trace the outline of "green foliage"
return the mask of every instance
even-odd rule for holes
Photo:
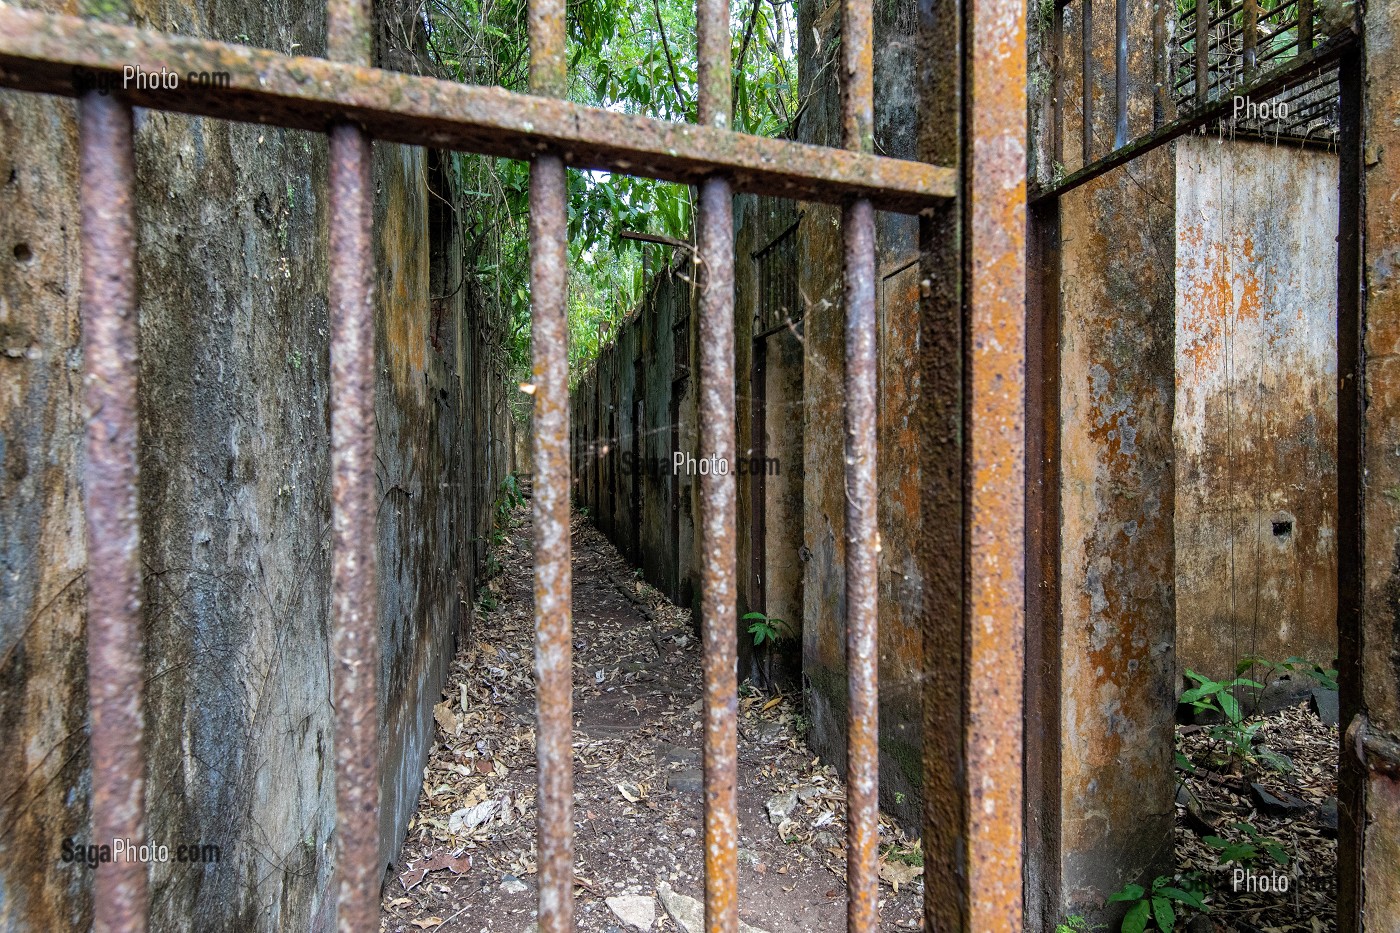
[[[1168,933],[1175,929],[1178,909],[1182,906],[1202,912],[1210,911],[1198,890],[1200,883],[1198,878],[1193,874],[1175,878],[1168,876],[1159,876],[1153,880],[1151,888],[1146,890],[1139,884],[1128,884],[1108,898],[1108,903],[1126,902],[1130,905],[1120,928],[1121,933],[1142,933],[1150,928]]]
[[[568,216],[570,284],[568,306],[571,369],[576,375],[586,369],[642,294],[642,244],[621,236],[627,230],[689,241],[693,206],[690,187],[599,172],[570,170]],[[693,122],[696,114],[697,80],[695,5],[685,0],[573,0],[567,6],[569,98],[578,103],[669,120]],[[470,239],[465,267],[478,293],[502,308],[506,368],[519,383],[529,380],[528,165],[487,155],[454,155],[458,187],[467,202],[462,218]],[[461,82],[528,90],[527,0],[427,0],[422,17],[427,29],[426,45],[443,72]],[[773,136],[784,132],[796,112],[796,20],[794,0],[752,0],[733,8],[734,128]],[[517,395],[513,403],[523,410],[529,398]],[[667,252],[669,247],[650,245],[644,248]]]
[[[1336,668],[1325,668],[1318,664],[1297,656],[1291,657],[1281,662],[1273,662],[1259,656],[1246,656],[1237,663],[1237,674],[1241,674],[1253,667],[1259,667],[1264,671],[1266,677],[1270,674],[1291,675],[1301,673],[1306,675],[1326,689],[1338,690],[1337,680],[1338,672]]]
[[[771,618],[760,612],[751,612],[744,615],[741,620],[751,622],[748,628],[749,634],[753,637],[755,647],[762,645],[766,641],[773,644],[786,638],[786,624],[782,619]]]
[[[1181,694],[1180,702],[1190,704],[1197,712],[1213,712],[1224,716],[1225,723],[1211,727],[1211,737],[1224,741],[1230,756],[1244,762],[1261,761],[1276,766],[1283,760],[1277,756],[1256,754],[1253,741],[1260,724],[1246,722],[1238,700],[1231,691],[1233,687],[1243,686],[1262,689],[1263,685],[1241,676],[1229,681],[1217,681],[1189,669],[1184,674],[1198,685]]]
[[[1104,924],[1094,924],[1082,915],[1075,914],[1067,917],[1055,926],[1055,933],[1091,933],[1104,928]]]
[[[1202,837],[1202,841],[1216,851],[1219,864],[1223,866],[1234,862],[1242,867],[1249,866],[1258,856],[1261,850],[1274,862],[1281,867],[1287,867],[1289,860],[1287,852],[1279,842],[1272,837],[1262,835],[1255,827],[1246,822],[1235,822],[1232,827],[1244,836],[1246,841],[1233,841],[1214,835]]]

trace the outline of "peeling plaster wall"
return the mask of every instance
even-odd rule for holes
[[[326,270],[326,142],[320,135],[138,110],[136,119],[141,365],[141,526],[147,656],[148,824],[152,841],[215,843],[223,861],[203,868],[152,866],[152,930],[330,930],[334,808],[329,663],[329,495]],[[75,104],[70,101],[0,92],[0,423],[0,588],[0,776],[7,790],[0,811],[0,930],[85,929],[91,922],[90,871],[58,862],[62,839],[89,834],[81,431]],[[454,198],[434,152],[376,144],[374,167],[378,269],[379,560],[383,662],[380,684],[384,792],[383,856],[390,859],[417,796],[436,696],[475,576],[470,539],[489,513],[510,449],[500,371],[474,345],[490,323],[466,290],[439,306],[432,302],[460,280],[461,236],[430,203],[429,185]],[[324,53],[324,6],[300,1],[172,3],[141,5],[138,24],[314,55]]]
[[[1338,215],[1338,163],[1335,153],[1192,136],[1177,145],[1176,528],[1178,664],[1218,679],[1229,678],[1244,655],[1278,660],[1297,655],[1329,666],[1336,654],[1337,562],[1336,545],[1337,474],[1336,219]]]
[[[1097,914],[1106,895],[1132,880],[1150,879],[1169,857],[1173,815],[1171,776],[1175,660],[1172,429],[1174,391],[1173,260],[1175,234],[1171,153],[1160,149],[1063,197],[1061,294],[1061,598],[1062,625],[1060,817],[1062,911]]]

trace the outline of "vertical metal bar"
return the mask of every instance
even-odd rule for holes
[[[569,398],[566,301],[567,281],[567,196],[565,166],[559,153],[538,154],[531,164],[529,229],[531,274],[535,479],[533,498],[535,557],[534,587],[536,638],[538,797],[538,927],[541,933],[569,933],[573,927],[573,903],[572,596],[568,445]],[[567,95],[565,0],[529,0],[530,91],[543,96],[562,97]]]
[[[705,716],[705,922],[707,933],[734,933],[738,930],[737,891],[737,633],[736,478],[732,469],[725,475],[700,476],[702,566],[701,605],[704,646]],[[735,445],[734,294],[732,189],[727,179],[712,176],[700,185],[698,244],[699,274],[699,441],[702,454],[733,464]],[[728,0],[700,0],[697,19],[699,74],[699,120],[702,125],[726,128],[730,125],[732,95],[730,15]]]
[[[1298,0],[1297,12],[1298,16],[1298,39],[1297,54],[1309,52],[1313,47],[1314,43],[1313,0]]]
[[[1210,80],[1209,75],[1210,16],[1211,18],[1210,0],[1196,0],[1194,53],[1195,65],[1195,99],[1198,106],[1207,103]]]
[[[1243,65],[1245,81],[1251,79],[1257,72],[1258,17],[1259,13],[1258,0],[1243,0]]]
[[[82,269],[82,331],[86,425],[86,462],[84,489],[88,555],[88,668],[91,726],[93,843],[110,846],[116,839],[145,844],[143,731],[144,656],[142,643],[137,454],[138,322],[135,276],[134,168],[131,107],[116,97],[92,91],[82,99],[80,137]],[[127,933],[146,929],[149,897],[145,864],[119,859],[98,865],[94,886],[95,928],[99,933]]]
[[[1365,670],[1365,659],[1366,459],[1366,333],[1362,235],[1366,218],[1363,196],[1366,81],[1364,56],[1353,48],[1339,62],[1339,121],[1337,141],[1339,176],[1337,275],[1338,299],[1337,332],[1337,453],[1338,652],[1340,723],[1349,724],[1364,711]],[[1339,835],[1337,847],[1337,929],[1343,933],[1359,933],[1363,928],[1363,872],[1366,850],[1368,772],[1353,748],[1341,748],[1338,789]],[[1340,745],[1347,746],[1344,726]]]
[[[876,492],[876,403],[877,379],[875,295],[875,223],[873,206],[867,199],[856,199],[843,209],[845,334],[845,451],[846,477],[845,606],[849,692],[847,748],[847,844],[848,930],[864,933],[878,929],[878,643],[877,580],[878,540]],[[850,150],[873,152],[873,20],[870,0],[844,0],[842,5],[843,143]]]
[[[1081,62],[1082,142],[1082,164],[1087,165],[1092,161],[1093,129],[1092,101],[1093,97],[1093,19],[1092,12],[1093,0],[1081,0]]]
[[[1021,0],[970,0],[972,22],[968,25],[969,86],[976,90],[969,101],[963,185],[968,235],[965,258],[968,334],[965,344],[964,539],[966,702],[968,930],[1010,931],[1023,929],[1022,839],[1024,698],[1026,251],[1026,82],[1025,5]]]
[[[1128,110],[1127,106],[1128,78],[1127,50],[1128,44],[1127,0],[1116,0],[1115,25],[1115,130],[1114,149],[1120,148],[1127,143],[1128,133]]]
[[[374,404],[375,364],[372,228],[371,142],[362,129],[348,123],[331,128],[329,146],[329,265],[331,442],[333,526],[332,591],[338,865],[338,922],[341,933],[365,933],[378,929],[380,889],[377,675],[379,667],[374,476],[375,436]],[[370,6],[367,0],[329,0],[327,7],[328,56],[333,60],[365,65],[371,64]]]

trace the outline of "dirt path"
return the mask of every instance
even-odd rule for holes
[[[611,933],[630,930],[605,899],[632,894],[644,914],[649,898],[656,918],[650,930],[683,930],[655,897],[659,889],[703,899],[700,691],[700,647],[688,612],[672,605],[638,579],[612,546],[586,520],[574,517],[575,703],[577,930]],[[382,930],[410,933],[421,930],[509,933],[534,929],[534,821],[535,773],[530,528],[520,516],[493,554],[502,571],[489,584],[470,644],[459,653],[437,714],[438,729],[419,808],[386,889]],[[820,765],[800,737],[803,721],[794,698],[770,697],[742,688],[739,746],[740,916],[743,921],[769,933],[844,930],[844,788],[832,769]],[[918,929],[922,886],[917,877],[918,852],[891,823],[881,823],[888,844],[882,868],[882,928]],[[771,821],[768,803],[789,814]]]

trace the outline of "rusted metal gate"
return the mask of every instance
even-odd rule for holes
[[[699,12],[699,125],[679,125],[566,103],[565,0],[533,0],[529,7],[530,96],[373,69],[370,0],[327,0],[328,59],[311,58],[0,6],[0,86],[80,98],[83,319],[89,555],[89,671],[92,717],[94,839],[144,838],[143,705],[137,478],[134,106],[326,132],[330,141],[330,333],[333,500],[333,630],[340,930],[378,930],[379,898],[374,511],[374,318],[370,151],[373,139],[527,159],[531,162],[530,235],[533,319],[535,596],[539,780],[539,929],[554,933],[573,927],[572,726],[565,166],[570,164],[699,185],[701,454],[734,459],[733,192],[744,191],[844,205],[846,333],[847,606],[850,670],[848,875],[850,929],[868,931],[877,926],[876,516],[875,210],[919,213],[959,196],[964,217],[967,417],[965,501],[969,702],[990,701],[967,715],[969,826],[960,829],[968,926],[980,930],[1020,930],[1023,314],[1025,64],[1023,7],[1017,0],[969,0],[959,14],[966,22],[966,155],[959,169],[874,156],[871,0],[845,0],[842,6],[843,151],[731,132],[731,44],[728,0],[701,0]],[[705,645],[706,929],[737,930],[735,480],[712,475],[702,478],[702,611]],[[141,863],[112,862],[99,866],[94,897],[98,931],[136,931],[148,924],[147,880]],[[194,93],[120,86],[122,66],[228,73],[228,83]]]

